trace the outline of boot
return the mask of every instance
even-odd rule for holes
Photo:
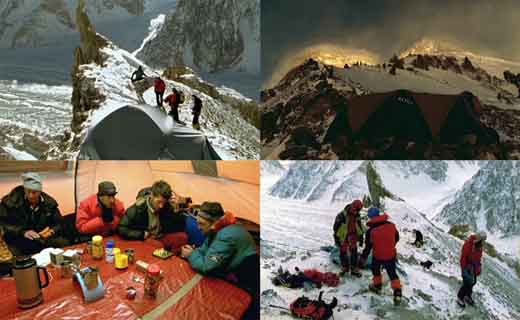
[[[380,294],[381,293],[382,285],[378,285],[370,284],[369,286],[369,290],[377,294]]]
[[[472,306],[474,306],[474,301],[471,296],[468,295],[464,297],[464,302],[469,305]]]
[[[461,308],[465,308],[465,302],[459,298],[458,297],[456,301],[457,303]]]
[[[356,267],[352,267],[351,271],[351,275],[358,278],[362,277],[362,275]]]
[[[402,293],[401,289],[397,289],[395,290],[394,291],[394,305],[400,305],[402,298]]]
[[[348,273],[349,271],[349,266],[344,266],[340,272],[339,275],[341,277]]]

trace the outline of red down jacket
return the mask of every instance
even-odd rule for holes
[[[471,235],[465,242],[463,246],[460,259],[461,269],[463,270],[470,267],[474,268],[475,274],[479,275],[481,271],[481,267],[482,247],[478,248],[475,247],[476,237],[475,235]]]
[[[111,223],[105,223],[102,218],[102,209],[96,194],[94,194],[81,202],[77,212],[76,223],[76,227],[81,234],[98,234],[106,237],[111,231],[115,231],[119,223],[120,219],[125,214],[125,209],[124,205],[120,200],[116,199],[115,204],[113,209],[114,219]]]
[[[399,234],[395,225],[388,221],[389,217],[385,212],[385,214],[371,218],[367,224],[369,228],[366,233],[366,245],[363,253],[363,257],[367,256],[372,249],[374,258],[380,261],[389,261],[395,259],[397,253],[396,250],[396,245],[399,240]]]

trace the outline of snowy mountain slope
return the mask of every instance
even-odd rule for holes
[[[437,214],[462,186],[476,174],[484,162],[456,161],[376,161],[375,164],[381,176],[383,183],[392,193],[401,198],[421,212],[425,213],[429,219]],[[428,193],[428,197],[425,197],[425,193]]]
[[[467,181],[478,171],[483,162],[461,161],[375,161],[375,166],[380,175],[385,186],[396,196],[403,199],[420,211],[427,213],[429,218],[438,213],[463,185]],[[363,198],[367,189],[366,167],[363,161],[304,161],[302,162],[293,162],[284,176],[269,191],[271,196],[287,199],[336,202],[344,203],[355,198]],[[429,193],[428,197],[424,197],[425,192]]]
[[[286,173],[280,179],[270,190],[270,195],[283,198],[312,201],[320,199],[327,199],[327,201],[335,200],[340,201],[339,196],[346,187],[344,183],[350,179],[350,188],[357,183],[357,179],[351,179],[358,176],[352,173],[359,168],[361,162],[321,161],[307,161],[305,162],[293,162]],[[363,179],[358,183],[363,185]],[[349,193],[353,193],[352,188]]]
[[[487,56],[479,55],[464,49],[459,48],[453,44],[445,41],[440,41],[427,38],[423,38],[409,48],[402,51],[399,56],[403,58],[410,56],[415,56],[420,54],[424,55],[447,56],[452,56],[462,60],[467,57],[472,61],[492,75],[498,77],[502,77],[505,70],[509,70],[516,73],[520,73],[520,62],[517,62],[499,58]]]
[[[473,230],[482,229],[488,231],[496,236],[507,235],[505,236],[520,235],[520,210],[517,205],[520,200],[520,177],[519,173],[520,165],[515,161],[491,161],[481,168],[479,172],[469,181],[465,185],[443,209],[435,219],[448,225],[465,224],[469,224]]]
[[[326,291],[324,297],[329,299],[335,295],[339,300],[339,307],[335,313],[335,319],[377,319],[381,318],[390,319],[516,319],[520,314],[520,280],[508,266],[496,259],[485,255],[483,262],[483,272],[475,289],[477,305],[474,309],[460,310],[455,301],[456,293],[460,286],[460,269],[458,260],[462,242],[436,227],[421,213],[406,202],[385,200],[385,208],[401,233],[401,239],[397,247],[402,272],[399,273],[403,286],[403,293],[406,302],[400,307],[393,307],[387,276],[384,276],[385,287],[383,296],[377,296],[368,292],[367,287],[371,279],[370,271],[363,271],[362,279],[353,279],[349,277],[343,280],[338,288],[321,288]],[[262,229],[262,265],[261,274],[262,296],[262,318],[271,319],[291,319],[285,313],[268,305],[272,304],[287,308],[292,301],[303,294],[309,297],[317,298],[319,290],[306,291],[276,287],[271,284],[272,273],[282,266],[292,272],[297,265],[300,269],[318,268],[322,271],[339,272],[339,267],[331,263],[328,252],[320,250],[321,246],[333,245],[332,226],[335,216],[344,205],[339,203],[330,203],[326,197],[322,201],[308,202],[300,200],[288,200],[280,201],[264,191],[261,196]],[[410,244],[413,240],[412,229],[419,229],[424,233],[426,243],[420,250]],[[434,264],[431,271],[424,270],[418,263],[430,259]],[[368,187],[363,192],[368,193]],[[303,225],[300,221],[307,221]]]
[[[218,153],[225,159],[254,159],[258,157],[258,143],[259,134],[257,129],[242,119],[238,112],[229,106],[222,103],[203,93],[193,89],[184,84],[167,80],[167,89],[173,86],[183,92],[186,97],[186,102],[180,107],[180,120],[191,124],[191,107],[192,101],[191,97],[194,93],[201,98],[204,106],[201,117],[201,123],[202,129]],[[94,86],[105,99],[98,110],[91,112],[84,124],[80,135],[84,136],[92,117],[99,117],[98,113],[104,114],[126,104],[138,104],[138,99],[129,78],[133,71],[140,65],[144,66],[146,74],[154,74],[154,70],[147,67],[130,53],[111,45],[100,50],[106,60],[104,67],[95,64],[81,65],[82,76],[94,82]],[[156,103],[154,90],[151,88],[144,93],[144,98],[149,107],[153,108]],[[165,119],[174,122],[165,115]]]
[[[338,77],[352,83],[356,83],[372,92],[386,92],[401,89],[405,89],[417,92],[422,92],[438,94],[458,94],[464,91],[470,91],[475,95],[484,103],[506,108],[513,107],[505,102],[497,100],[497,94],[503,90],[507,92],[512,96],[516,96],[518,92],[515,87],[509,84],[499,88],[495,87],[490,87],[463,75],[456,74],[450,71],[434,69],[426,71],[417,69],[413,71],[403,70],[398,70],[396,76],[391,75],[381,68],[366,66],[362,66],[358,68],[344,69],[335,68],[334,70]],[[518,109],[520,104],[517,100],[513,108]]]
[[[65,86],[52,86],[32,84],[21,84],[15,81],[0,81],[0,147],[10,150],[17,150],[22,153],[16,153],[16,158],[26,152],[36,159],[45,158],[44,154],[49,145],[56,144],[62,139],[64,133],[70,126],[72,107],[70,103],[72,88]],[[26,155],[20,158],[27,158]]]
[[[108,39],[97,33],[85,11],[84,4],[77,7],[77,22],[82,41],[80,46],[74,51],[75,61],[72,72],[73,82],[72,102],[73,106],[73,117],[71,123],[72,135],[52,150],[50,157],[74,157],[80,148],[93,119],[99,119],[123,105],[138,105],[140,103],[130,78],[134,70],[141,66],[149,76],[159,76],[161,70],[153,70],[144,64],[129,52],[118,47]],[[248,100],[234,93],[227,98],[225,90],[221,90],[217,98],[203,92],[218,91],[193,74],[183,73],[181,77],[189,77],[182,82],[166,80],[168,95],[174,87],[185,94],[185,101],[179,108],[180,120],[191,123],[192,94],[198,96],[202,101],[203,106],[200,121],[202,130],[222,158],[227,159],[254,159],[258,157],[259,141],[259,130],[244,120],[241,116],[227,101]],[[144,92],[145,108],[157,108],[153,87]],[[173,119],[165,114],[163,120],[174,126]]]
[[[469,65],[465,63],[464,58],[443,55],[423,57],[409,56],[403,60],[403,69],[396,69],[396,75],[390,74],[391,69],[390,64],[378,65],[358,64],[345,68],[325,64],[311,59],[292,69],[272,88],[262,91],[261,105],[262,121],[265,128],[262,133],[262,158],[273,159],[365,159],[390,158],[384,154],[373,155],[373,150],[362,150],[357,153],[353,151],[348,152],[338,146],[327,146],[324,141],[328,129],[336,115],[336,110],[342,106],[346,100],[353,96],[404,89],[420,92],[438,94],[459,94],[465,91],[469,91],[476,95],[483,104],[482,121],[497,131],[503,142],[510,144],[507,158],[515,158],[517,154],[520,131],[516,129],[520,118],[520,101],[517,87],[492,74],[500,71],[511,70],[512,63],[489,59],[494,63],[485,62],[482,66],[476,61],[470,61]],[[499,159],[504,157],[491,148],[476,151],[473,159],[490,159],[490,155]],[[441,153],[437,158],[461,158],[454,155],[446,156],[445,149],[433,151]],[[422,159],[414,155],[410,155],[409,159]],[[424,67],[416,61],[426,61]],[[493,68],[489,72],[486,67]]]

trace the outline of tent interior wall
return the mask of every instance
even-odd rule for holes
[[[228,164],[223,164],[217,161],[217,167],[220,174],[217,178],[196,174],[191,161],[79,161],[77,167],[76,187],[77,199],[84,199],[89,195],[97,192],[97,184],[104,180],[109,180],[115,183],[119,191],[118,198],[128,206],[134,202],[138,191],[145,187],[151,186],[153,182],[161,179],[167,181],[172,187],[175,193],[182,196],[190,196],[195,204],[199,204],[205,201],[217,201],[221,203],[225,210],[231,211],[238,217],[259,224],[259,161],[233,161]]]
[[[74,193],[74,162],[66,161],[2,161],[0,164],[0,197],[6,195],[14,188],[22,184],[21,173],[32,171],[40,173],[43,179],[43,191],[48,193],[57,200],[62,215],[66,215],[74,213],[76,207]]]
[[[182,196],[190,196],[195,204],[199,204],[205,201],[217,201],[221,203],[225,210],[230,211],[239,218],[259,224],[259,161],[216,161],[218,177],[213,177],[197,174],[191,161],[101,161],[81,160],[76,162],[56,161],[36,161],[32,162],[14,161],[6,161],[1,163],[0,170],[0,195],[5,195],[16,186],[21,184],[20,174],[24,172],[33,171],[42,173],[44,190],[57,200],[63,215],[74,213],[81,200],[97,192],[98,183],[105,180],[114,181],[119,192],[117,197],[124,202],[127,207],[133,203],[139,190],[152,185],[154,181],[162,179],[170,183],[175,193]]]

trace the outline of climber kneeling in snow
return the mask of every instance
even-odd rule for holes
[[[366,241],[366,245],[361,257],[362,262],[366,260],[371,250],[373,255],[372,264],[373,283],[369,287],[370,290],[379,294],[382,288],[382,281],[381,268],[385,268],[391,280],[391,286],[394,291],[394,303],[399,305],[402,295],[401,284],[396,271],[396,260],[397,254],[396,249],[396,245],[399,240],[399,233],[395,225],[388,221],[389,217],[386,213],[380,216],[380,210],[372,206],[368,211],[369,220],[367,224],[369,228],[366,233],[365,237]]]
[[[457,302],[461,307],[465,307],[466,304],[474,305],[474,302],[471,296],[472,296],[473,287],[477,281],[477,276],[479,276],[481,272],[481,261],[484,242],[487,238],[485,231],[481,231],[476,234],[470,236],[465,242],[462,249],[460,260],[462,274],[463,284],[458,293],[458,297]]]
[[[357,245],[359,241],[362,246],[363,240],[363,232],[364,232],[359,213],[363,207],[363,203],[359,200],[354,200],[351,204],[347,205],[336,217],[333,228],[335,244],[339,247],[342,270],[341,275],[348,273],[349,269],[352,275],[357,277],[361,277],[361,274],[358,270],[358,256]]]

